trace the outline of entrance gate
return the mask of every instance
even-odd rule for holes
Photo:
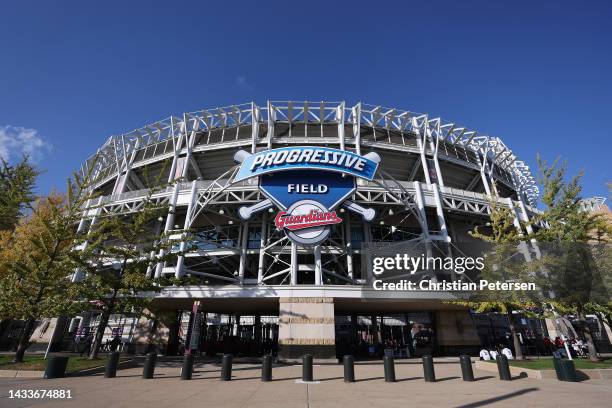
[[[349,353],[360,359],[378,359],[386,355],[392,355],[397,358],[417,357],[435,353],[435,335],[432,312],[411,312],[410,313],[380,314],[339,315],[335,316],[336,326],[336,351],[338,359]]]

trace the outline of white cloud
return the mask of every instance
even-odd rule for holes
[[[22,127],[9,126],[0,126],[0,157],[6,160],[19,160],[23,155],[27,155],[35,163],[40,161],[51,149],[51,145],[40,137],[36,129],[30,129]]]
[[[242,75],[241,75],[237,77],[236,76],[235,84],[237,87],[245,90],[250,91],[254,90],[254,87],[248,82],[246,77]]]

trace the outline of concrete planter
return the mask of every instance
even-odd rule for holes
[[[525,368],[510,366],[510,371],[512,376],[516,376],[525,375],[529,378],[538,379],[557,379],[556,374],[554,369],[546,370],[537,370]],[[580,379],[612,380],[612,369],[576,369],[577,372]],[[479,360],[475,362],[475,368],[485,371],[497,373],[497,366],[493,363]]]

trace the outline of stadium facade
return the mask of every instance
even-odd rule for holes
[[[474,321],[466,309],[446,302],[454,298],[451,292],[432,291],[404,293],[364,302],[364,268],[362,244],[410,240],[431,243],[471,242],[470,230],[487,222],[493,195],[499,197],[499,204],[514,209],[517,228],[534,215],[538,191],[529,169],[502,140],[429,115],[359,103],[351,107],[343,102],[268,102],[264,105],[251,103],[186,113],[179,117],[173,116],[119,136],[111,136],[83,166],[83,173],[92,170],[99,180],[94,188],[101,196],[92,201],[79,227],[86,232],[102,215],[137,212],[149,193],[149,187],[160,179],[170,185],[154,193],[153,199],[169,206],[168,215],[159,221],[158,229],[181,239],[181,248],[191,248],[173,264],[160,264],[146,272],[151,278],[165,276],[192,277],[190,285],[169,287],[157,294],[151,308],[159,317],[158,323],[119,315],[112,323],[125,342],[138,352],[156,345],[159,351],[173,354],[186,341],[187,333],[196,333],[192,345],[208,352],[236,350],[243,354],[256,354],[267,349],[277,350],[280,358],[291,359],[310,352],[319,358],[332,358],[350,349],[355,355],[372,355],[381,344],[397,344],[412,356],[426,353],[453,354],[478,348],[480,343]],[[84,333],[96,325],[95,315],[72,320],[70,330]],[[289,231],[277,222],[295,223],[295,231]],[[322,197],[332,192],[337,195],[326,201]]]

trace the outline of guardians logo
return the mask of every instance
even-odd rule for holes
[[[364,221],[371,221],[375,214],[374,210],[364,208],[348,200],[356,188],[356,176],[372,182],[381,158],[374,152],[363,156],[347,151],[321,147],[289,147],[264,151],[253,154],[243,151],[237,152],[233,159],[242,164],[234,178],[234,182],[245,180],[252,177],[259,177],[259,188],[268,199],[248,207],[242,207],[238,210],[242,219],[247,220],[255,213],[275,206],[280,210],[275,217],[275,225],[278,230],[283,230],[293,242],[302,245],[316,245],[327,239],[331,231],[331,226],[343,222],[335,210],[341,205],[348,209],[361,215]]]

